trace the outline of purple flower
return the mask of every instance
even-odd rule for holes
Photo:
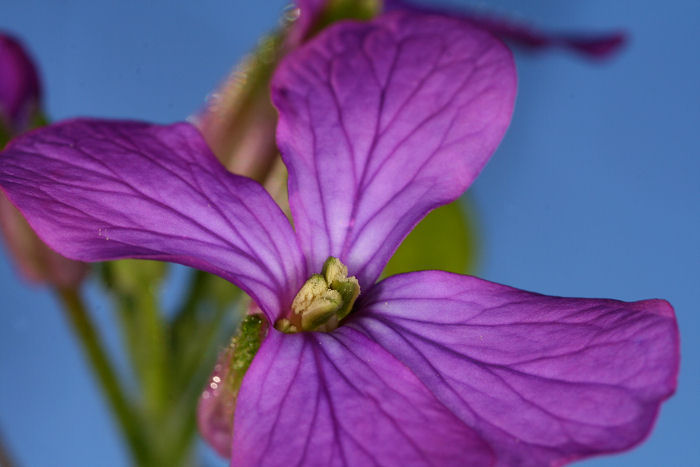
[[[212,425],[204,434],[237,465],[558,465],[582,457],[627,449],[648,435],[661,403],[674,392],[678,367],[678,334],[672,308],[662,299],[636,302],[548,297],[460,275],[437,271],[412,272],[376,282],[386,262],[406,234],[429,210],[456,199],[473,181],[499,143],[510,120],[515,94],[515,70],[510,52],[488,33],[450,18],[397,11],[368,23],[344,22],[331,27],[285,59],[273,79],[272,96],[280,115],[277,140],[289,173],[289,196],[295,230],[259,183],[227,172],[211,153],[197,130],[189,124],[164,125],[76,119],[16,139],[0,158],[0,184],[46,242],[69,257],[89,261],[134,257],[177,262],[218,274],[247,291],[266,319],[261,345],[240,383],[233,422]]]
[[[9,133],[18,133],[27,129],[31,117],[38,109],[41,91],[37,71],[28,55],[19,42],[10,36],[0,32],[0,127],[5,126]]]

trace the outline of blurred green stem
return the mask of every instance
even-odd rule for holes
[[[135,461],[142,466],[148,464],[148,449],[139,421],[136,417],[119,381],[108,356],[102,346],[100,337],[86,309],[78,291],[73,288],[61,288],[56,290],[62,302],[65,313],[88,361],[94,372],[112,411],[116,418],[130,448]]]
[[[168,379],[165,328],[161,314],[157,296],[149,288],[151,284],[144,284],[136,297],[136,312],[137,323],[141,329],[142,335],[141,343],[143,347],[142,359],[145,366],[143,373],[143,379],[146,407],[150,414],[149,419],[154,420],[158,426],[167,408],[168,400]]]
[[[242,307],[242,295],[239,290],[222,279],[204,272],[195,270],[191,277],[188,291],[182,305],[171,325],[171,332],[176,349],[178,365],[179,384],[184,386],[193,381],[199,382],[195,375],[212,351],[215,358],[218,349],[222,342],[222,330],[224,339],[228,338],[227,327],[223,324],[232,310]],[[203,302],[207,302],[211,307],[209,314],[202,316]],[[220,288],[225,283],[225,290]],[[212,370],[208,367],[206,371]]]

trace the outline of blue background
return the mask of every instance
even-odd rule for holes
[[[682,367],[678,394],[663,406],[656,428],[647,443],[626,454],[584,462],[588,466],[700,465],[700,316],[697,308],[700,260],[700,156],[698,148],[700,113],[700,3],[690,0],[665,3],[637,0],[537,1],[490,1],[489,10],[528,20],[548,29],[594,31],[625,27],[632,39],[622,54],[605,64],[594,64],[567,53],[516,54],[519,71],[519,96],[513,122],[504,142],[469,193],[478,216],[482,246],[480,277],[547,294],[625,299],[666,298],[675,306],[682,335]],[[45,81],[48,113],[54,120],[79,115],[135,118],[163,122],[181,120],[201,107],[205,97],[242,55],[253,47],[259,35],[274,27],[285,2],[213,1],[141,1],[97,2],[85,0],[29,1],[0,0],[0,27],[23,38],[39,63]],[[112,421],[51,293],[17,279],[5,253],[0,251],[0,431],[22,465],[120,466],[128,463]],[[94,284],[87,285],[96,316],[115,350],[119,338],[107,307]]]

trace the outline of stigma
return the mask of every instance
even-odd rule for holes
[[[330,332],[338,327],[342,319],[349,314],[360,292],[359,283],[355,276],[348,277],[348,269],[338,258],[330,257],[325,262],[320,274],[313,274],[303,285],[292,302],[291,311],[287,317],[278,320],[275,324],[275,328],[286,333],[294,333],[304,331]]]

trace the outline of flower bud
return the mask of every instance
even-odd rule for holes
[[[266,330],[266,321],[260,314],[246,316],[241,323],[238,332],[229,345],[220,355],[209,382],[200,399],[197,411],[198,424],[202,437],[223,457],[230,457],[230,451],[233,429],[234,414],[237,396],[245,374],[260,346]]]
[[[6,137],[15,135],[29,128],[33,119],[38,114],[41,90],[36,68],[26,52],[17,40],[0,32],[0,124]],[[0,141],[0,148],[7,142]]]
[[[45,283],[62,288],[77,286],[86,275],[88,266],[84,263],[67,259],[52,250],[38,238],[22,215],[9,201],[5,196],[0,194],[0,229],[7,248],[24,278],[34,283]]]
[[[298,0],[295,6],[285,12],[281,29],[260,41],[257,49],[236,66],[218,90],[210,95],[202,112],[192,118],[215,155],[232,173],[249,177],[261,183],[285,212],[289,212],[286,190],[286,169],[280,158],[275,137],[277,122],[277,113],[271,102],[269,90],[270,80],[280,60],[322,29],[337,20],[350,18],[367,20],[380,10],[379,0]]]

